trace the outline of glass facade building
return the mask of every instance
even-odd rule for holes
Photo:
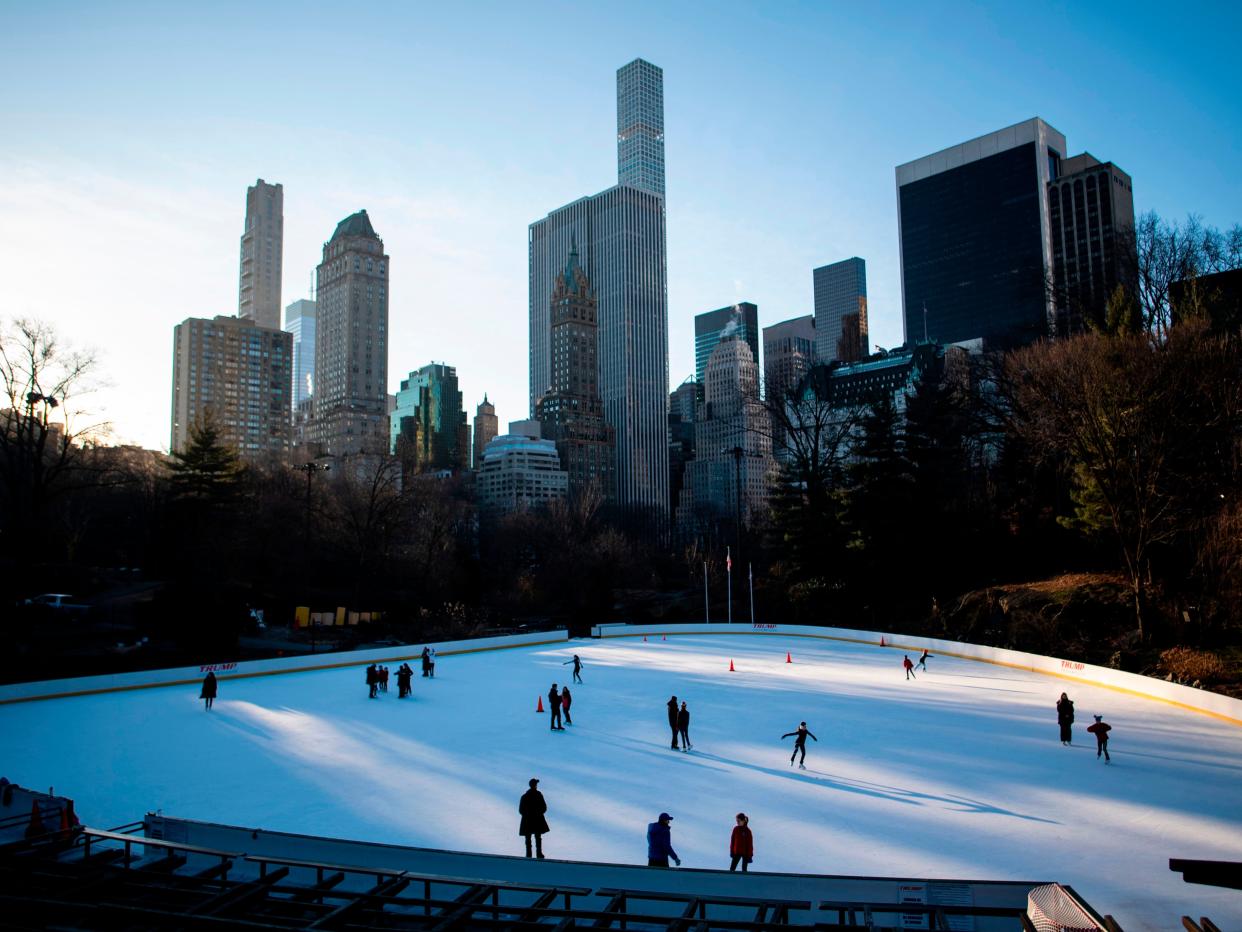
[[[695,380],[698,386],[699,400],[702,400],[707,362],[726,331],[731,335],[735,334],[749,346],[754,360],[759,361],[759,331],[757,319],[757,305],[747,302],[741,302],[735,305],[697,315],[694,320],[695,328]]]
[[[1050,333],[1053,313],[1048,285],[1052,274],[1051,240],[1048,223],[1048,185],[1058,177],[1065,150],[1065,137],[1037,117],[896,168],[899,214],[905,341],[952,343],[982,337],[988,347],[1003,348],[1026,344]]]
[[[639,58],[617,70],[617,112],[618,184],[633,187],[663,196],[665,191],[663,86],[662,69]]]
[[[817,360],[821,362],[852,361],[863,358],[869,353],[867,310],[866,272],[864,259],[853,257],[845,260],[813,269],[814,315]]]
[[[650,82],[662,78],[660,69],[638,59],[618,71],[619,124],[659,128],[658,156],[636,175],[627,142],[619,139],[618,185],[566,205],[530,225],[528,235],[530,373],[529,404],[533,415],[538,401],[553,385],[550,304],[555,281],[576,241],[580,263],[595,292],[598,303],[598,345],[599,391],[606,421],[616,432],[616,501],[622,507],[668,512],[667,402],[668,398],[668,331],[665,214],[663,192],[663,117],[647,111],[662,100],[662,90]],[[638,93],[631,86],[634,75],[639,75]],[[646,113],[644,121],[633,120],[635,112]],[[658,184],[649,182],[658,166]]]
[[[294,410],[313,395],[316,318],[316,304],[315,300],[301,299],[288,305],[285,309],[283,330],[293,335],[293,376],[291,402]]]

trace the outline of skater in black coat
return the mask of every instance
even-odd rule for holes
[[[1112,762],[1108,751],[1109,733],[1111,730],[1111,726],[1103,721],[1101,715],[1094,715],[1094,723],[1087,728],[1088,732],[1094,734],[1097,740],[1097,759],[1103,756],[1106,764]]]
[[[407,663],[403,663],[399,668],[396,676],[399,689],[399,698],[406,698],[411,692],[411,686],[412,670]]]
[[[200,696],[205,702],[205,708],[210,711],[217,693],[217,681],[214,672],[208,672],[203,682],[200,694]]]
[[[549,702],[550,722],[550,726],[551,730],[565,730],[561,724],[562,706],[562,699],[556,683],[553,683],[547,697]]]
[[[686,702],[682,701],[677,719],[677,727],[682,740],[683,750],[688,752],[692,748],[688,735],[688,730],[690,719],[690,714],[687,708]]]
[[[1060,729],[1060,740],[1063,745],[1071,745],[1072,741],[1071,731],[1074,720],[1074,705],[1064,691],[1056,704],[1057,718]]]
[[[580,671],[582,667],[582,663],[578,655],[574,654],[571,661],[565,661],[562,665],[574,664],[572,672],[573,678],[573,682],[580,684],[583,682],[580,675]]]
[[[678,720],[679,710],[677,697],[673,694],[667,704],[668,720],[672,734],[671,749],[678,749]]]
[[[431,662],[429,648],[425,646],[421,653],[422,677],[429,677],[430,675]]]
[[[541,859],[545,857],[542,851],[542,834],[550,831],[545,816],[547,809],[546,801],[537,788],[539,780],[532,778],[529,782],[529,789],[521,798],[519,804],[520,821],[519,834],[523,836],[525,841],[525,857],[532,858],[532,834],[535,840],[534,857]]]
[[[376,664],[370,664],[366,670],[366,681],[369,691],[369,698],[377,698],[379,678],[378,670]]]
[[[916,665],[920,669],[926,670],[926,661],[935,655],[930,655],[927,649],[924,649]]]
[[[794,752],[791,756],[790,763],[792,767],[795,758],[801,750],[801,758],[799,762],[799,767],[805,770],[805,762],[806,747],[805,742],[808,735],[814,740],[818,740],[816,736],[810,732],[804,720],[795,731],[782,736],[782,740],[791,736],[795,736]]]

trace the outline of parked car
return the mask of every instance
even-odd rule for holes
[[[73,595],[64,593],[45,593],[25,600],[25,604],[31,606],[39,606],[50,609],[65,611],[87,611],[88,605],[73,602]]]

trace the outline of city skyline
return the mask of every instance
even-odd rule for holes
[[[526,226],[552,206],[603,188],[614,167],[614,72],[639,56],[664,69],[670,199],[668,215],[669,387],[693,370],[693,314],[751,299],[763,309],[761,326],[812,312],[809,271],[830,257],[857,255],[867,261],[871,345],[901,343],[901,292],[893,170],[897,165],[1037,115],[1049,121],[1082,149],[1113,160],[1135,179],[1135,208],[1230,227],[1242,213],[1242,195],[1228,174],[1237,160],[1242,113],[1231,94],[1224,37],[1236,32],[1239,14],[1223,4],[1194,7],[1172,24],[1154,5],[1133,7],[1120,22],[1097,11],[1047,8],[1042,24],[1064,42],[1055,58],[1029,46],[1029,15],[956,6],[948,12],[908,10],[896,23],[798,5],[770,11],[725,6],[707,18],[648,9],[640,24],[608,29],[605,10],[575,13],[582,41],[566,51],[567,82],[533,54],[561,13],[495,10],[479,41],[445,11],[389,11],[370,71],[405,87],[391,121],[370,94],[371,75],[334,84],[280,62],[233,70],[250,48],[240,5],[189,12],[69,5],[71,12],[29,9],[0,12],[0,70],[12,90],[0,110],[12,133],[0,156],[0,270],[13,285],[0,316],[32,316],[57,324],[66,343],[97,350],[106,387],[85,404],[115,424],[114,440],[166,448],[170,328],[186,318],[236,313],[240,198],[257,177],[284,187],[283,303],[310,296],[308,286],[325,235],[341,217],[367,206],[399,271],[392,288],[390,372],[401,374],[433,357],[457,366],[468,407],[488,394],[503,422],[526,413]],[[286,25],[289,50],[324,58],[363,30],[274,4],[268,15]],[[752,53],[747,68],[720,70],[723,50],[743,45]],[[236,103],[259,81],[268,95],[261,115]],[[147,281],[137,297],[121,283],[137,265]],[[121,41],[135,52],[120,64],[107,51]]]

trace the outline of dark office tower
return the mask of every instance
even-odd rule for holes
[[[1049,219],[1051,227],[1056,334],[1062,336],[1083,332],[1089,320],[1102,323],[1109,298],[1119,284],[1124,284],[1132,295],[1135,289],[1134,246],[1135,226],[1131,178],[1112,163],[1102,163],[1089,154],[1084,153],[1063,161],[1061,175],[1049,183]]]
[[[317,319],[311,440],[321,454],[338,456],[360,453],[384,453],[389,448],[387,402],[388,257],[364,209],[340,221],[330,240],[324,244],[322,261],[317,268]]]
[[[639,58],[617,70],[618,185],[633,187],[663,196],[665,192],[663,101],[663,84],[662,69]]]
[[[576,245],[571,248],[564,271],[557,279],[550,303],[551,321],[552,386],[536,405],[536,417],[542,428],[542,437],[555,443],[562,467],[567,473],[571,499],[593,489],[609,501],[615,500],[615,431],[604,419],[598,388],[598,303],[587,276],[579,263]]]
[[[1050,334],[1053,311],[1048,285],[1052,271],[1051,238],[1048,234],[1048,185],[1058,177],[1065,150],[1065,137],[1040,119],[1036,118],[896,167],[905,341],[957,342],[982,337],[987,347],[1003,348],[1025,344]]]
[[[763,345],[765,396],[770,402],[780,398],[796,388],[802,378],[816,362],[816,322],[814,316],[808,315],[784,321],[762,329]]]
[[[283,188],[281,184],[271,185],[258,178],[255,185],[248,188],[245,226],[240,245],[239,316],[255,321],[260,327],[275,330],[280,329],[281,308],[283,230]]]
[[[652,171],[633,172],[624,162],[628,148],[621,144],[619,174],[625,183],[562,207],[530,225],[528,233],[530,341],[530,376],[529,401],[531,410],[552,385],[550,302],[555,282],[575,239],[580,263],[598,298],[599,389],[606,419],[616,433],[616,499],[621,507],[664,513],[668,506],[668,459],[667,424],[668,363],[666,249],[664,199],[652,185],[634,187]],[[618,73],[619,97],[627,101],[619,120],[630,120],[634,112],[646,113],[644,126],[663,126],[651,110],[662,98],[659,69],[637,60]],[[640,76],[638,97],[632,97],[624,83],[635,67]]]
[[[484,401],[477,406],[474,422],[473,451],[473,468],[476,472],[482,468],[483,452],[489,442],[498,435],[498,419],[496,415],[494,404],[490,403],[485,393]]]
[[[869,354],[866,277],[865,262],[862,258],[855,257],[817,268],[813,270],[815,349],[817,361],[824,363],[835,361],[849,362],[861,359]]]
[[[706,365],[711,355],[727,329],[730,335],[742,340],[750,348],[753,360],[757,362],[759,358],[759,330],[757,320],[757,306],[748,302],[742,302],[737,304],[695,316],[695,380],[698,386],[699,401],[703,399]]]
[[[684,481],[685,464],[695,458],[695,413],[698,402],[698,387],[692,377],[688,377],[669,397],[669,415],[670,511],[675,513]]]

